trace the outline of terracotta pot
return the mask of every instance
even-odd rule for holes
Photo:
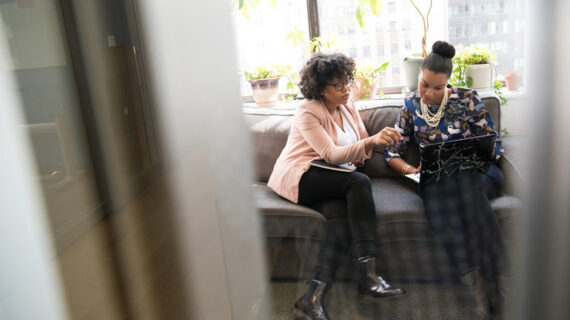
[[[350,89],[351,94],[354,100],[374,98],[376,96],[376,92],[379,86],[380,82],[377,77],[374,81],[366,81],[366,79],[362,77],[356,77],[354,83]]]
[[[259,79],[249,80],[252,89],[252,93],[256,103],[257,107],[269,107],[274,106],[277,104],[279,93],[279,81],[280,77],[275,77],[277,78]]]
[[[514,91],[519,89],[520,85],[521,79],[520,75],[515,71],[513,70],[508,73],[505,77],[506,87],[507,85],[508,90]]]

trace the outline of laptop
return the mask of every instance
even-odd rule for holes
[[[484,173],[488,171],[491,162],[496,140],[496,133],[487,135],[470,137],[456,140],[424,145],[420,144],[420,156],[421,164],[420,184],[432,183],[455,176],[462,172],[477,172]]]

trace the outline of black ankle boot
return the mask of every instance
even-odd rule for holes
[[[474,300],[475,318],[478,320],[487,320],[491,318],[490,305],[489,287],[487,281],[480,275],[478,271],[474,271],[467,274],[462,277],[462,281],[468,286],[470,290]]]
[[[330,320],[326,311],[324,308],[324,299],[329,287],[327,283],[314,279],[309,281],[309,286],[306,293],[300,298],[296,302],[293,309],[293,312],[296,316],[306,320]]]
[[[376,265],[376,259],[373,257],[365,257],[357,259],[357,263],[359,264],[360,272],[361,276],[358,285],[358,293],[361,295],[367,295],[376,298],[384,298],[404,295],[406,291],[400,288],[394,288],[389,284],[380,276],[377,274]]]

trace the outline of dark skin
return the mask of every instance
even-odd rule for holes
[[[444,90],[448,90],[448,94],[451,94],[451,89],[447,89],[449,77],[446,73],[437,73],[427,69],[420,71],[418,78],[418,91],[424,104],[431,105],[439,105],[443,98]],[[421,172],[421,166],[415,167],[411,165],[401,158],[394,158],[387,163],[394,170],[403,174],[413,174]]]

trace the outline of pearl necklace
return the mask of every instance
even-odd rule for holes
[[[424,120],[430,127],[437,127],[440,121],[443,117],[445,109],[448,99],[448,90],[449,89],[445,88],[442,100],[439,109],[434,113],[431,112],[426,104],[425,104],[420,97],[420,101],[422,114],[417,115]]]

